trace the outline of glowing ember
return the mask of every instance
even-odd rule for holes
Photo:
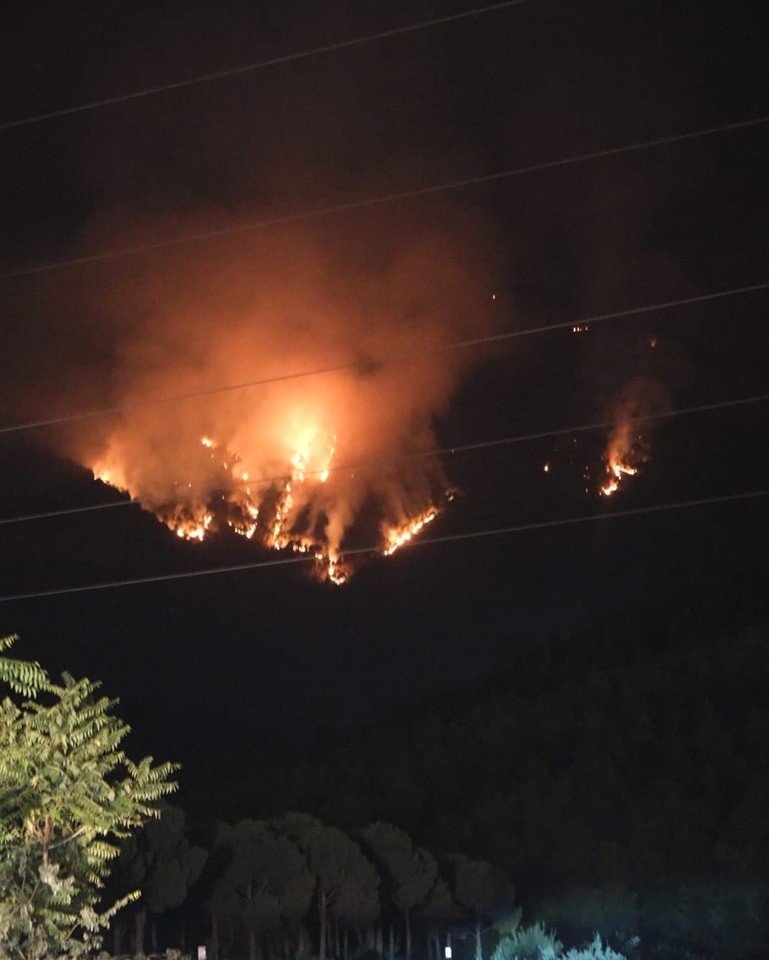
[[[161,518],[166,525],[180,538],[184,540],[202,542],[213,522],[213,515],[206,511],[199,518],[183,509],[176,514]]]
[[[329,580],[336,585],[342,585],[347,582],[349,576],[347,572],[339,565],[338,561],[329,561],[326,572]]]
[[[438,508],[430,507],[427,511],[413,519],[397,527],[391,527],[384,529],[385,545],[383,556],[390,556],[405,543],[411,540],[429,523],[438,515]]]
[[[633,431],[632,426],[628,421],[617,425],[611,435],[605,457],[608,479],[600,489],[600,495],[607,497],[614,495],[618,490],[623,478],[637,475],[640,464],[647,460],[647,449],[643,437]]]
[[[612,477],[601,489],[600,492],[603,496],[612,496],[619,488],[621,479],[625,476],[633,476],[638,473],[638,469],[619,462],[615,462],[610,464],[607,468]]]
[[[246,491],[244,496],[236,498],[232,497],[229,503],[231,514],[227,520],[227,524],[235,533],[248,539],[252,538],[256,532],[258,524],[259,508],[254,504],[249,495],[249,491]]]
[[[669,400],[666,391],[654,381],[643,377],[635,377],[624,385],[614,405],[614,426],[609,435],[604,457],[604,476],[600,490],[601,496],[610,497],[617,493],[625,480],[638,474],[640,467],[649,461],[649,438],[639,432],[639,424],[644,422],[647,432],[649,428],[649,419],[668,409]],[[589,479],[590,470],[586,470],[585,478]]]

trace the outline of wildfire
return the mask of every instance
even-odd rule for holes
[[[227,524],[234,532],[248,539],[253,538],[258,526],[259,508],[251,499],[248,489],[242,498],[231,498],[230,503],[233,514],[227,518]]]
[[[322,483],[326,483],[330,475],[330,467],[335,451],[335,447],[330,444],[327,458],[324,466],[320,473],[320,480]],[[337,439],[335,434],[334,439],[335,444]]]
[[[137,490],[127,479],[122,460],[115,450],[92,468],[95,477],[134,496],[142,492],[142,505],[181,539],[199,543],[216,530],[225,528],[248,540],[257,540],[272,550],[288,550],[312,557],[317,578],[340,586],[348,581],[353,569],[344,559],[341,543],[346,527],[330,520],[336,510],[347,516],[342,500],[345,485],[356,476],[330,468],[338,448],[338,436],[314,429],[297,430],[295,441],[286,445],[283,463],[289,468],[280,480],[280,461],[263,481],[251,471],[230,442],[207,435],[199,436],[184,456],[170,494],[160,496]],[[381,524],[384,556],[391,556],[397,549],[417,536],[440,512],[435,503],[403,522],[395,523],[387,517],[387,510]],[[449,489],[443,494],[446,502],[454,498],[456,491]],[[413,509],[413,502],[410,508],[399,505],[397,511]],[[183,475],[186,468],[194,482]]]
[[[639,465],[647,460],[647,447],[643,437],[634,432],[630,423],[626,422],[617,425],[611,435],[605,457],[608,479],[600,489],[600,495],[607,497],[614,495],[618,490],[623,478],[638,475]]]
[[[182,540],[202,542],[213,524],[214,516],[205,509],[197,512],[186,508],[182,508],[165,516],[161,511],[159,518]]]
[[[428,524],[433,521],[438,514],[438,507],[431,506],[427,511],[399,526],[386,528],[383,531],[385,539],[385,546],[382,552],[384,556],[390,556],[404,544],[410,541]]]
[[[601,488],[600,493],[604,496],[612,496],[619,488],[620,482],[624,476],[633,476],[638,473],[638,469],[620,462],[614,462],[607,465],[607,470],[612,478]]]

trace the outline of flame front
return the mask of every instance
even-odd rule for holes
[[[141,493],[141,505],[181,539],[200,543],[210,534],[225,527],[248,540],[256,540],[269,549],[291,551],[312,556],[317,577],[339,586],[349,581],[353,567],[344,559],[342,541],[346,526],[331,522],[344,508],[345,490],[338,488],[339,473],[354,480],[356,475],[331,466],[338,447],[338,436],[310,426],[298,431],[294,440],[285,444],[284,472],[260,478],[245,466],[240,454],[227,443],[204,433],[197,441],[198,454],[190,449],[193,476],[205,478],[206,497],[197,491],[202,484],[180,478],[174,481],[174,499],[154,496],[135,488],[116,448],[91,467],[95,478],[135,497]],[[440,513],[435,504],[416,511],[411,518],[401,519],[407,511],[401,503],[390,507],[402,517],[398,520],[385,518],[380,527],[383,539],[382,554],[387,557],[413,538]],[[446,500],[453,498],[453,491],[446,491]]]
[[[384,556],[390,556],[398,550],[403,544],[407,543],[420,533],[423,528],[438,516],[438,507],[432,506],[418,516],[398,526],[385,527],[383,531],[385,541],[385,545],[382,552]]]

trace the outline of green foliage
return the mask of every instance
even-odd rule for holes
[[[96,696],[98,685],[87,679],[75,680],[66,674],[60,686],[51,682],[36,664],[9,667],[7,658],[0,658],[0,675],[13,690],[40,698],[17,703],[7,696],[0,704],[0,957],[21,960],[73,955],[96,946],[101,932],[118,909],[136,896],[131,894],[99,912],[100,897],[111,861],[118,855],[117,842],[156,814],[158,800],[176,787],[169,780],[173,767],[169,764],[155,765],[149,756],[134,764],[123,752],[120,745],[130,729],[111,713],[116,701]]]
[[[511,934],[502,937],[493,954],[491,960],[553,960],[561,955],[562,945],[553,932],[546,929],[541,923],[517,929]]]
[[[573,948],[563,953],[563,945],[552,931],[546,929],[540,922],[531,926],[519,929],[510,935],[503,937],[492,955],[492,960],[627,960],[624,956],[611,949],[608,945],[603,943],[599,934],[595,934],[594,939],[582,948]]]
[[[43,690],[48,688],[50,682],[47,674],[37,662],[27,661],[0,656],[0,682],[6,683],[14,692],[27,697],[34,697]],[[0,638],[0,655],[11,648],[18,638],[15,634]]]
[[[573,949],[569,950],[564,956],[563,960],[627,960],[624,956],[611,949],[608,945],[603,943],[599,934],[596,934],[593,940],[583,948]]]

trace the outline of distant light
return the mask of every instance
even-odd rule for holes
[[[452,956],[452,947],[447,945],[444,950],[444,954],[445,960],[451,960]]]
[[[492,301],[493,300],[496,300],[496,294],[493,293],[491,296]],[[449,949],[450,951],[450,948],[446,948]]]
[[[205,945],[198,945],[197,950],[197,960],[207,960],[207,951]]]
[[[546,473],[548,473],[550,469],[550,467],[549,463],[545,463],[543,467],[543,471]]]

